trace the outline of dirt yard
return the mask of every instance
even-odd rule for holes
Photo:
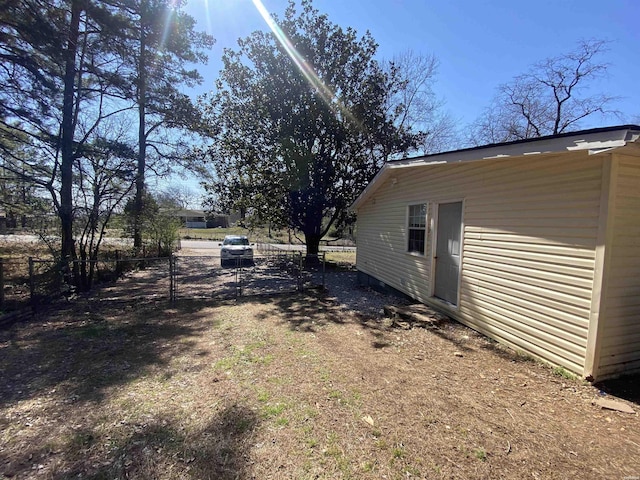
[[[345,272],[337,289],[328,283],[329,291],[247,298],[236,301],[180,300],[172,307],[160,296],[145,295],[125,280],[88,298],[82,298],[38,314],[31,321],[0,330],[0,478],[87,479],[395,479],[419,478],[492,479],[635,479],[640,477],[640,398],[614,382],[603,391],[501,347],[454,322],[445,321],[436,328],[399,328],[381,317],[377,306],[389,299],[354,286],[354,274]],[[636,414],[600,409],[595,400],[620,395]]]

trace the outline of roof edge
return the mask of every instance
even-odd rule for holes
[[[630,124],[625,125],[602,127],[563,133],[561,134],[543,136],[506,142],[494,143],[430,154],[387,161],[387,163],[396,163],[410,160],[414,160],[426,158],[430,158],[457,153],[486,150],[493,148],[497,148],[518,145],[523,145],[556,139],[560,139],[578,136],[591,135],[621,131],[636,131],[640,133],[640,125]]]
[[[624,146],[628,143],[640,141],[640,126],[631,124],[616,126],[604,127],[500,143],[490,144],[433,154],[387,161],[352,204],[350,208],[355,210],[375,191],[380,183],[388,174],[389,170],[398,168],[453,163],[459,163],[473,161],[567,152],[581,150],[588,150],[590,154],[596,154]],[[534,149],[527,148],[535,145]]]

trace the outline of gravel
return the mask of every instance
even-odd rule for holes
[[[233,269],[221,269],[219,256],[211,256],[210,252],[191,249],[183,249],[177,263],[179,295],[234,297],[235,293],[235,278]],[[387,304],[404,305],[414,302],[400,296],[376,291],[371,288],[359,286],[357,280],[357,271],[325,271],[325,284],[329,298],[345,310],[375,317],[383,316],[382,308]],[[290,272],[282,269],[258,256],[254,267],[248,269],[243,272],[243,287],[245,295],[276,294],[293,290],[296,286],[296,277]],[[320,285],[322,281],[319,272],[314,272],[312,283]]]
[[[357,272],[327,272],[325,278],[325,285],[327,289],[328,296],[344,309],[356,312],[370,316],[379,316],[383,315],[383,307],[388,304],[399,305],[405,305],[412,302],[400,296],[391,294],[381,293],[370,288],[357,285]]]

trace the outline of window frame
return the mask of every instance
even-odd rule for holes
[[[425,257],[427,248],[428,218],[428,202],[424,201],[407,204],[406,211],[406,229],[405,250],[407,254],[416,256]],[[424,215],[416,215],[411,209],[416,207],[423,209]],[[412,238],[412,232],[422,232],[422,239]],[[422,249],[420,250],[415,248],[415,243],[422,242]],[[412,221],[415,219],[419,219],[423,219],[421,224]],[[412,244],[414,247],[412,250]]]

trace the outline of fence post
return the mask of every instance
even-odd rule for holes
[[[172,252],[169,258],[169,264],[170,286],[170,301],[172,304],[175,300],[175,257]]]
[[[29,267],[29,274],[30,296],[30,300],[33,306],[34,301],[35,291],[34,267],[34,262],[33,257],[28,257]]]
[[[322,287],[324,290],[325,286],[325,275],[326,257],[326,252],[323,252],[322,257]]]
[[[120,264],[120,251],[116,249],[115,252],[115,272],[116,278],[117,280],[120,276],[121,265]]]
[[[4,305],[5,298],[4,295],[4,263],[3,258],[0,257],[0,307],[1,309]]]
[[[303,256],[301,251],[299,254],[299,271],[298,269],[299,275],[298,281],[299,287],[299,292],[303,292],[304,288],[303,281]]]
[[[237,265],[236,263],[235,270],[235,296],[237,300],[239,287],[238,284],[238,270]]]

